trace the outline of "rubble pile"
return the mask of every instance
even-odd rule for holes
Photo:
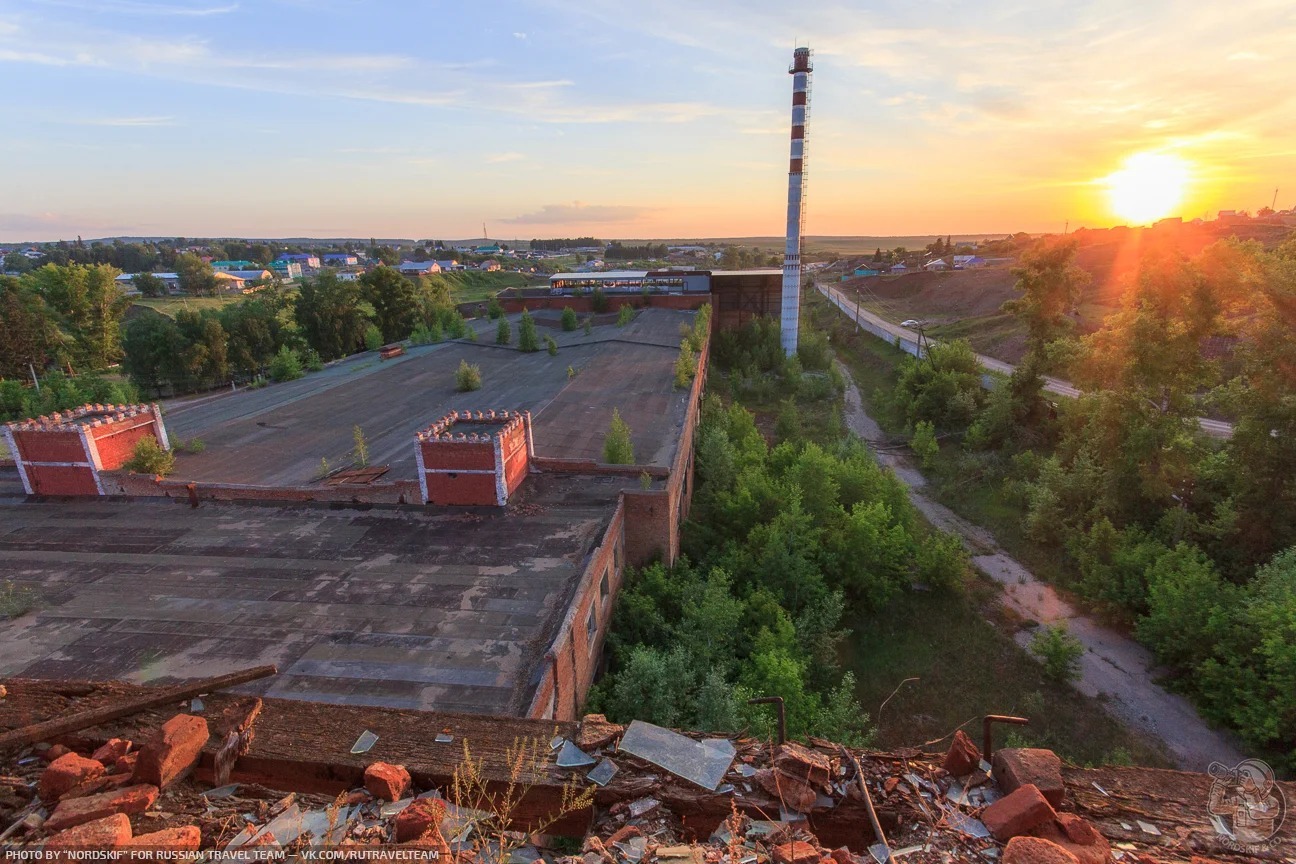
[[[427,785],[402,764],[367,760],[360,784],[339,794],[310,794],[244,782],[224,782],[251,741],[260,704],[231,718],[194,702],[133,739],[62,737],[13,750],[0,777],[0,844],[7,848],[202,851],[336,849],[384,846],[419,847],[455,864],[836,864],[967,862],[998,864],[1151,864],[1209,862],[1152,825],[1136,819],[1148,842],[1106,837],[1068,792],[1061,761],[1049,750],[998,749],[988,762],[971,738],[958,731],[943,758],[912,751],[891,754],[856,752],[819,738],[800,743],[677,732],[637,721],[624,727],[592,714],[535,747],[544,769],[580,793],[585,831],[578,839],[523,832],[502,813],[468,807],[455,784]],[[193,775],[205,751],[220,783],[200,782]],[[350,751],[364,760],[379,736],[366,729]],[[449,730],[434,736],[436,745],[459,744]]]

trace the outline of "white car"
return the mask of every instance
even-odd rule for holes
[[[922,326],[922,323],[920,321],[913,319],[908,319],[900,323],[900,327],[911,328],[918,328]]]

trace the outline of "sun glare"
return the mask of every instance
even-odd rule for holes
[[[1121,169],[1105,178],[1111,209],[1116,215],[1132,224],[1146,224],[1171,215],[1181,203],[1190,178],[1189,164],[1177,156],[1159,153],[1138,153],[1126,158]]]

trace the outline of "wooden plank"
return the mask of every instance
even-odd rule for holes
[[[268,665],[161,689],[144,687],[141,695],[103,707],[78,712],[67,716],[27,725],[0,734],[0,749],[31,744],[70,734],[145,710],[162,706],[277,674],[276,666]]]

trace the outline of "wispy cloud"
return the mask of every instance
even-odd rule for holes
[[[486,154],[485,161],[489,164],[496,164],[519,161],[523,160],[527,158],[525,154],[518,152],[504,152],[500,153]]]
[[[138,117],[112,117],[57,119],[56,122],[74,125],[108,127],[163,127],[176,125],[175,117],[165,116],[140,116]]]
[[[634,221],[652,212],[652,208],[624,205],[592,205],[577,201],[569,204],[544,204],[538,211],[496,221],[514,225],[573,225],[622,223]]]
[[[136,2],[132,0],[95,0],[95,2],[82,2],[82,0],[41,0],[40,5],[76,9],[81,11],[119,15],[131,15],[177,17],[204,17],[232,13],[239,8],[238,4],[218,6],[198,6],[158,3]]]
[[[528,40],[528,34],[524,32],[517,31],[512,33],[513,37],[519,40]]]

